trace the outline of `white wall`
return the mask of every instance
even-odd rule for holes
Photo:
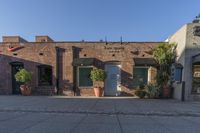
[[[176,61],[177,63],[181,63],[184,66],[182,76],[182,80],[185,81],[184,75],[185,76],[184,72],[185,68],[185,64],[188,62],[185,62],[185,53],[186,43],[187,29],[187,25],[185,25],[182,27],[174,34],[169,38],[169,43],[176,43],[177,45],[176,54],[177,52],[177,57]],[[182,84],[180,84],[174,83],[173,85],[174,89],[173,98],[181,100],[181,98]],[[188,94],[185,95],[185,96],[187,100]]]
[[[169,38],[169,43],[177,43],[177,53],[178,57],[177,58],[177,62],[182,64],[183,66],[182,80],[185,81],[185,96],[186,100],[189,100],[190,96],[191,98],[192,84],[192,56],[196,55],[196,54],[200,53],[200,37],[194,36],[193,33],[193,27],[198,26],[200,26],[200,23],[192,23],[185,25],[181,28],[173,35]],[[180,85],[178,84],[174,84],[175,88],[174,92],[177,93],[178,93]],[[175,95],[174,95],[175,97],[177,96]]]

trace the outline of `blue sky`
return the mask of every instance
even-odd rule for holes
[[[48,35],[57,41],[78,41],[82,40],[93,41],[98,41],[106,36],[108,41],[119,41],[121,35],[124,41],[162,41],[172,34],[183,25],[192,21],[197,14],[200,13],[200,0],[0,0],[0,37],[4,35],[19,35],[29,41],[34,41],[34,35]]]

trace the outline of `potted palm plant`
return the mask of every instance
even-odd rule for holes
[[[32,73],[28,71],[25,69],[20,69],[20,71],[18,71],[15,75],[16,82],[17,81],[22,83],[22,86],[21,84],[20,88],[22,95],[26,96],[31,95],[31,89],[29,85],[28,84],[32,79]]]
[[[170,69],[172,64],[173,63],[175,62],[176,54],[175,50],[176,46],[176,44],[161,43],[161,44],[156,47],[153,51],[153,56],[154,58],[157,62],[159,64],[157,76],[157,83],[160,87],[162,90],[162,96],[165,98],[169,98],[171,94],[172,90],[171,91],[170,78],[171,73]]]
[[[104,70],[100,69],[93,69],[90,74],[91,74],[91,77],[90,78],[92,79],[94,88],[94,92],[96,97],[101,97],[103,93],[104,83],[106,76],[106,74]]]

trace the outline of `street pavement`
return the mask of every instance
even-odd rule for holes
[[[0,96],[0,133],[200,133],[200,102],[182,102],[174,100],[145,99],[136,99],[129,97],[124,98],[120,97],[115,98],[109,97],[100,98],[88,97],[76,97],[54,96],[49,97],[47,96]]]

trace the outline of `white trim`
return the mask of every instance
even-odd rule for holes
[[[148,76],[147,83],[148,85],[151,81],[151,67],[148,68],[148,73],[147,78]]]
[[[76,83],[78,88],[93,88],[93,86],[79,86],[79,69],[82,68],[92,68],[93,70],[93,66],[78,66],[77,69],[77,75],[76,73],[77,82]]]

